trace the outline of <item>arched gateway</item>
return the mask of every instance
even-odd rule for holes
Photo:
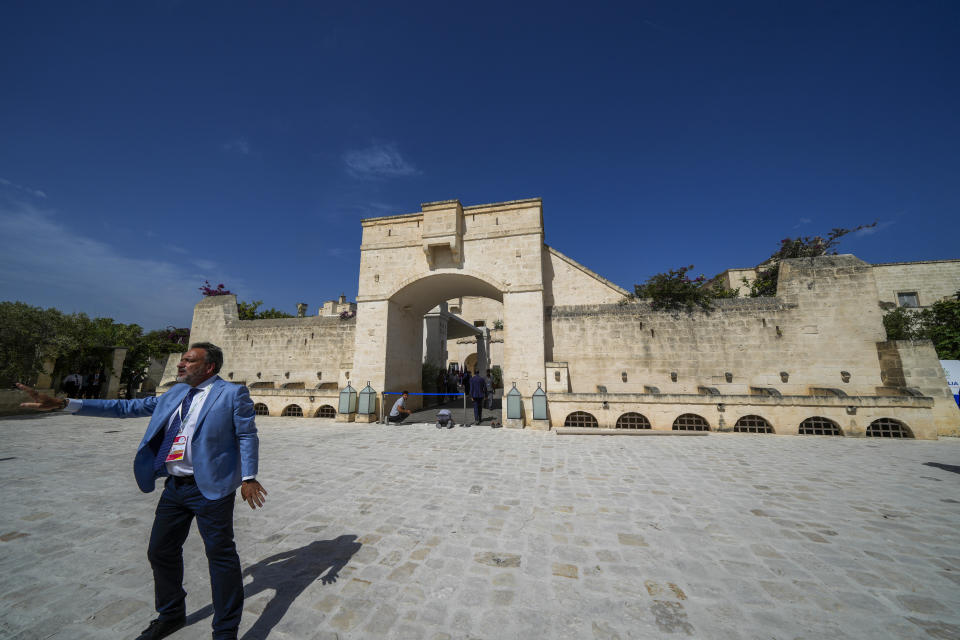
[[[504,331],[503,371],[527,399],[545,378],[544,275],[542,208],[539,198],[466,208],[456,199],[425,204],[419,213],[364,220],[357,308],[357,322],[353,365],[356,379],[370,380],[374,388],[391,391],[419,388],[423,355],[423,315],[446,300],[463,296],[487,297],[502,303]],[[610,289],[610,300],[621,294]]]

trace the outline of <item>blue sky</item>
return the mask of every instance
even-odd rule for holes
[[[201,281],[223,282],[243,298],[294,312],[296,301],[309,302],[311,314],[323,300],[357,293],[360,218],[418,211],[420,203],[457,197],[466,205],[542,196],[547,243],[627,289],[655,273],[689,264],[709,276],[729,267],[752,266],[769,256],[782,237],[826,233],[830,228],[879,221],[877,228],[846,239],[840,247],[870,262],[958,258],[957,226],[960,221],[960,4],[953,2],[726,2],[521,3],[145,2],[47,2],[39,0],[0,5],[0,297],[156,327],[189,325]]]

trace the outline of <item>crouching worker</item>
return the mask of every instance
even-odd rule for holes
[[[409,393],[408,391],[404,390],[401,396],[394,404],[389,414],[388,420],[392,423],[401,423],[406,417],[410,415],[411,411],[406,408],[405,403],[408,397]]]

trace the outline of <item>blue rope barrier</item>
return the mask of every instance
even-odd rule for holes
[[[415,393],[411,392],[407,395],[414,396],[456,396],[467,395],[463,392],[433,393]],[[382,392],[383,395],[402,395],[402,392]]]

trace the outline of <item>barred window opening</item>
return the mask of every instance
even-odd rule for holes
[[[255,415],[262,416],[269,416],[269,410],[266,404],[261,403],[257,403],[254,405]]]
[[[303,417],[303,413],[302,408],[298,405],[294,404],[290,405],[283,409],[281,416],[288,417]]]
[[[765,418],[757,415],[746,415],[737,420],[733,429],[734,432],[749,433],[759,433],[770,434],[774,433],[772,426]]]
[[[642,414],[634,412],[629,412],[620,416],[617,421],[615,428],[620,429],[651,429],[651,425],[648,419]]]
[[[903,438],[915,438],[908,426],[901,421],[890,418],[880,418],[872,422],[868,427],[866,431],[866,437]]]
[[[799,426],[798,433],[801,435],[814,435],[843,436],[843,432],[837,423],[829,419],[819,416],[816,416],[805,419]]]
[[[314,417],[323,418],[336,418],[336,411],[332,406],[328,405],[324,405],[317,409]]]
[[[690,431],[710,431],[709,423],[702,417],[696,414],[688,414],[681,414],[674,422],[672,428],[673,430]]]
[[[574,427],[597,428],[599,427],[597,420],[592,414],[580,411],[576,411],[568,415],[565,420],[564,425],[566,427]]]

